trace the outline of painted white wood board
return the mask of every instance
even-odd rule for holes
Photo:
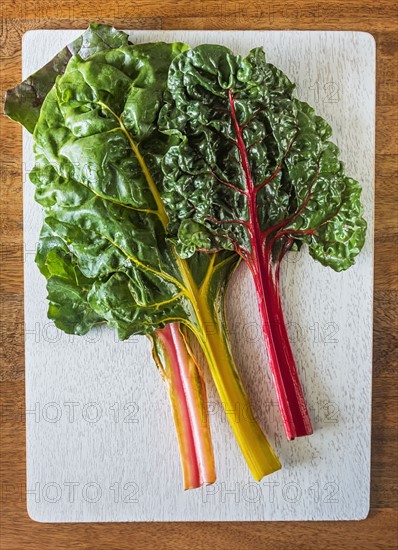
[[[298,86],[298,94],[330,122],[348,174],[362,182],[368,233],[366,245],[353,268],[340,275],[314,261],[304,252],[290,255],[283,268],[283,299],[288,328],[315,431],[313,436],[288,442],[285,438],[261,338],[254,290],[247,268],[241,265],[229,288],[227,306],[236,358],[252,400],[255,412],[284,465],[281,471],[255,484],[237,447],[207,371],[209,404],[218,478],[215,485],[189,492],[182,491],[179,456],[167,394],[151,357],[149,342],[145,337],[132,337],[128,342],[119,342],[112,331],[102,328],[84,337],[70,337],[57,330],[47,318],[45,281],[34,264],[34,253],[42,218],[41,208],[33,200],[34,187],[26,176],[24,187],[27,461],[27,501],[29,516],[41,522],[273,520],[344,520],[365,518],[369,511],[372,336],[374,168],[375,44],[372,35],[356,32],[202,31],[135,31],[130,34],[133,42],[182,40],[193,46],[202,43],[221,43],[244,55],[254,46],[264,46],[268,59],[286,72]],[[81,31],[30,31],[23,37],[23,71],[24,79],[79,35]],[[26,175],[33,166],[32,138],[24,131],[24,159]]]

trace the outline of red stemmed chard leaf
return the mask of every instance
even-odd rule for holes
[[[233,250],[248,264],[254,279],[265,342],[286,433],[288,439],[311,434],[312,428],[283,318],[279,284],[281,261],[287,252],[305,243],[312,257],[337,271],[349,268],[364,244],[366,223],[362,216],[359,183],[345,175],[338,149],[329,139],[332,128],[308,105],[293,96],[294,86],[283,72],[267,62],[262,48],[253,49],[246,58],[235,55],[224,46],[204,45],[182,53],[172,62],[169,72],[166,103],[160,114],[160,127],[167,134],[180,136],[180,143],[170,148],[163,161],[164,181],[163,199],[170,219],[169,231],[181,257],[186,258],[198,250],[212,252],[222,249]]]

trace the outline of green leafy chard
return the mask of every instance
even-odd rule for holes
[[[251,412],[250,405],[231,357],[229,343],[224,327],[223,299],[226,282],[237,262],[237,256],[226,251],[211,256],[195,254],[188,262],[178,256],[172,243],[166,239],[166,228],[169,222],[160,193],[161,161],[166,151],[176,142],[176,138],[159,133],[156,125],[170,63],[174,57],[186,49],[185,45],[157,43],[122,47],[98,52],[86,59],[78,55],[71,58],[63,75],[57,78],[54,86],[45,98],[35,130],[36,166],[30,177],[36,186],[36,199],[45,209],[45,225],[38,254],[38,263],[48,280],[50,316],[62,330],[82,334],[97,323],[104,322],[116,329],[123,340],[133,334],[146,334],[158,339],[154,346],[155,357],[160,355],[157,346],[162,344],[157,329],[180,323],[192,331],[202,347],[222,402],[226,409],[246,411],[239,419],[228,419],[254,478],[258,479],[280,468],[279,462]],[[173,329],[166,337],[174,336],[174,352],[181,350],[180,332]],[[168,342],[163,337],[164,349],[167,353]]]
[[[338,149],[330,140],[331,127],[308,105],[293,97],[294,86],[282,72],[267,62],[262,48],[253,49],[246,58],[235,55],[224,46],[204,45],[182,53],[172,63],[169,71],[167,101],[160,114],[160,126],[166,134],[180,137],[180,142],[170,148],[164,159],[163,168],[165,176],[163,198],[170,220],[169,228],[181,258],[188,258],[197,250],[212,252],[222,249],[235,250],[251,269],[256,288],[265,341],[287,437],[291,439],[313,432],[284,322],[279,289],[280,264],[288,250],[306,244],[312,257],[337,271],[349,268],[364,244],[366,223],[362,216],[359,183],[345,175]]]
[[[165,382],[172,406],[183,471],[184,489],[195,488],[207,483],[213,483],[216,478],[210,428],[207,412],[202,408],[206,401],[206,390],[200,368],[193,355],[187,338],[183,338],[178,323],[172,323],[150,335],[154,358]],[[74,265],[65,243],[44,224],[36,260],[41,270],[48,280],[48,288],[51,299],[48,313],[50,318],[56,320],[57,326],[68,332],[76,334],[84,334],[101,319],[87,303],[87,292],[91,281],[82,275]],[[28,131],[33,132],[38,120],[42,103],[55,82],[57,76],[63,74],[70,58],[76,53],[84,59],[99,51],[108,50],[129,44],[128,35],[106,25],[92,24],[83,34],[62,50],[45,66],[6,94],[5,111],[8,116],[23,125]]]
[[[172,323],[150,335],[154,358],[165,382],[171,402],[183,471],[184,489],[195,488],[207,483],[213,483],[216,478],[210,429],[207,412],[202,408],[206,401],[206,390],[200,369],[191,351],[188,340],[181,335],[178,323]],[[36,260],[43,273],[48,279],[48,288],[51,299],[48,313],[50,318],[56,320],[57,326],[68,332],[76,334],[83,334],[89,330],[91,326],[102,320],[87,303],[87,293],[92,281],[83,276],[73,263],[72,258],[64,242],[44,224]],[[34,131],[44,99],[55,82],[56,77],[64,73],[68,62],[74,53],[78,53],[80,57],[86,58],[99,51],[108,50],[129,44],[128,35],[106,25],[92,24],[84,33],[60,52],[46,65],[15,88],[7,92],[5,106],[6,114],[24,126],[30,132]]]

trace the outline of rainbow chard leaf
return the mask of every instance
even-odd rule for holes
[[[171,401],[183,472],[184,489],[196,488],[216,480],[210,427],[207,413],[202,403],[206,403],[206,390],[200,369],[191,351],[188,339],[182,336],[178,323],[171,323],[162,329],[158,329],[150,335],[154,358],[164,380]],[[94,281],[83,276],[64,242],[44,223],[35,262],[48,280],[49,303],[48,316],[56,322],[57,326],[66,332],[76,334],[85,334],[94,325],[104,320],[88,304],[88,292]],[[62,50],[45,66],[6,94],[5,111],[8,116],[23,125],[28,131],[33,132],[38,120],[43,101],[55,82],[57,76],[64,73],[69,60],[75,52],[84,59],[98,52],[128,45],[128,35],[106,25],[92,24],[83,34]],[[47,191],[42,184],[42,198],[57,187],[43,174],[44,181],[50,186]],[[59,184],[56,172],[50,173]]]
[[[293,97],[294,86],[282,72],[267,62],[262,48],[253,49],[246,58],[235,55],[224,46],[204,45],[182,53],[172,63],[169,72],[166,102],[160,113],[160,128],[168,135],[180,138],[180,142],[170,148],[163,161],[164,181],[163,199],[170,219],[169,231],[181,257],[188,258],[197,250],[212,252],[222,249],[233,250],[246,262],[252,273],[256,288],[265,341],[287,437],[291,439],[313,433],[285,326],[281,305],[279,285],[280,263],[289,249],[306,244],[312,257],[337,271],[349,268],[364,244],[366,223],[362,216],[359,183],[345,175],[337,147],[329,139],[332,129],[310,106]]]
[[[63,75],[57,78],[54,86],[45,98],[34,133],[36,162],[31,178],[36,187],[36,200],[44,207],[45,221],[38,257],[39,266],[48,279],[49,315],[62,330],[83,334],[96,323],[103,322],[116,329],[122,340],[133,334],[145,334],[158,338],[157,329],[180,323],[192,331],[202,347],[222,402],[226,409],[246,411],[240,418],[228,419],[253,476],[258,479],[280,468],[279,462],[251,412],[250,405],[231,356],[228,337],[224,328],[223,298],[225,285],[239,258],[226,250],[214,255],[195,254],[187,261],[179,257],[172,242],[167,239],[166,230],[169,221],[160,192],[162,177],[161,162],[165,153],[180,138],[158,132],[157,121],[171,61],[186,49],[186,45],[157,43],[122,47],[96,53],[85,59],[78,55],[71,58]],[[154,355],[160,357],[158,346],[163,344],[164,353],[170,352],[161,368],[171,379],[184,381],[184,373],[171,370],[169,360],[181,350],[182,343],[175,330],[154,342]],[[188,448],[192,456],[201,450],[189,446],[190,437],[187,431],[184,441],[180,440],[180,448]],[[191,424],[193,432],[196,420],[175,416],[177,425]],[[194,469],[187,473],[187,486],[198,479]],[[172,402],[181,394],[176,385],[170,395]],[[186,412],[181,414],[191,414],[188,402]],[[197,474],[204,483],[203,472]]]

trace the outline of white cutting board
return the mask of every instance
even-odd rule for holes
[[[33,200],[34,187],[26,176],[24,188],[26,368],[27,446],[27,500],[30,517],[41,522],[252,520],[344,520],[365,518],[369,511],[372,339],[374,167],[375,46],[373,36],[358,32],[133,31],[130,36],[133,42],[182,40],[193,46],[203,43],[221,43],[244,55],[254,46],[264,46],[268,58],[297,83],[300,98],[306,100],[331,123],[348,174],[362,182],[365,215],[369,225],[366,245],[355,266],[340,275],[312,260],[306,252],[290,255],[284,266],[282,288],[286,318],[305,394],[315,426],[315,435],[290,442],[286,441],[272,386],[260,331],[252,282],[245,266],[241,267],[230,286],[228,308],[234,351],[258,418],[283,463],[283,470],[257,483],[253,481],[230,430],[208,375],[208,394],[218,478],[214,486],[187,492],[182,491],[179,456],[167,394],[151,357],[149,342],[143,336],[118,343],[114,333],[106,329],[94,331],[85,337],[71,337],[59,332],[47,318],[45,281],[34,264],[34,253],[42,218],[41,208]],[[64,46],[79,35],[79,31],[29,31],[23,38],[23,78],[43,65]],[[24,158],[26,173],[33,167],[32,138],[24,132]]]

